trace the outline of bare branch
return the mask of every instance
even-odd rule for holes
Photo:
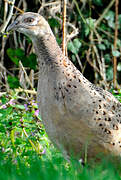
[[[3,34],[5,30],[13,14],[13,11],[15,0],[13,0],[11,3],[9,13],[7,18],[2,26],[0,30]]]

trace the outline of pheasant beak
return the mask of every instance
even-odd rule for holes
[[[8,32],[15,30],[17,27],[18,21],[17,20],[15,21],[8,26],[6,30]]]

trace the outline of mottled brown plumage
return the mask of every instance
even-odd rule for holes
[[[43,17],[36,13],[27,12],[21,15],[15,20],[15,22],[8,27],[8,30],[16,30],[28,36],[32,39],[39,62],[39,71],[38,92],[37,97],[39,104],[39,108],[41,116],[47,132],[51,140],[55,144],[67,154],[73,152],[77,157],[82,151],[82,156],[84,156],[84,149],[86,145],[89,157],[93,157],[97,154],[101,152],[107,153],[111,152],[113,154],[117,155],[121,155],[121,104],[115,99],[113,95],[106,91],[98,87],[96,87],[92,84],[82,75],[68,58],[63,55],[61,50],[57,43],[55,38],[47,22]]]

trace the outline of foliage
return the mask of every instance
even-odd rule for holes
[[[81,43],[79,39],[77,38],[76,38],[72,41],[74,42],[70,41],[68,44],[68,50],[72,52],[74,54],[78,54],[81,46]]]
[[[121,89],[117,90],[111,90],[111,92],[121,103]]]
[[[24,67],[30,67],[28,68],[32,69],[36,70],[37,61],[36,60],[36,55],[32,53],[27,56],[25,56],[25,54],[24,50],[20,49],[21,48],[15,49],[8,48],[7,50],[7,54],[8,56],[11,60],[11,62],[12,60],[14,64],[18,66],[19,64],[20,59]]]
[[[47,147],[49,147],[49,141],[46,134],[42,124],[41,121],[37,107],[37,105],[34,100],[29,102],[24,102],[24,105],[19,102],[20,100],[15,92],[13,90],[11,95],[4,95],[1,97],[0,108],[0,151],[4,153],[5,159],[6,159],[10,158],[15,161],[15,160],[18,156],[23,159],[24,156],[25,160],[27,157],[31,155],[36,151],[40,156],[45,152]]]
[[[5,180],[3,179],[10,180],[8,179],[15,180],[13,179],[20,180],[24,180],[22,179],[30,180],[34,179],[35,180],[44,180],[42,179],[49,180],[53,179],[56,180],[66,180],[64,179],[71,180],[107,180],[105,179],[119,180],[121,179],[118,172],[117,171],[116,167],[110,162],[106,163],[107,159],[103,160],[101,164],[96,164],[98,165],[91,169],[87,166],[83,167],[78,163],[74,161],[73,161],[69,164],[61,157],[56,156],[51,159],[47,159],[47,158],[43,160],[38,158],[36,155],[32,155],[34,156],[29,157],[29,166],[23,162],[18,158],[18,165],[17,167],[15,163],[11,163],[11,161],[8,161],[0,163],[0,168],[1,180]]]
[[[121,167],[121,163],[113,163],[109,157],[102,157],[100,162],[96,162],[92,161],[86,163],[83,168],[80,163],[73,159],[69,162],[65,160],[62,156],[62,154],[55,149],[49,140],[46,134],[39,115],[36,102],[33,99],[29,102],[24,99],[20,98],[17,92],[12,90],[9,94],[4,94],[1,96],[0,107],[0,169],[1,179],[11,180],[15,179],[19,180],[24,179],[48,179],[46,180],[52,179],[56,180],[62,179],[60,180],[68,179],[72,180],[73,179],[91,179],[96,179],[100,180],[107,179],[112,179],[114,180],[121,179],[120,174]],[[112,91],[115,96],[121,101],[121,92]]]
[[[8,83],[10,88],[12,89],[20,87],[20,85],[18,77],[13,76],[15,77],[8,75],[7,78]]]

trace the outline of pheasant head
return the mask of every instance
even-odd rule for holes
[[[46,35],[51,34],[52,32],[48,23],[44,18],[45,17],[43,17],[37,13],[27,12],[25,13],[24,13],[18,16],[14,22],[8,26],[7,31],[11,31],[15,30],[28,36],[33,40],[35,38],[42,37]]]

